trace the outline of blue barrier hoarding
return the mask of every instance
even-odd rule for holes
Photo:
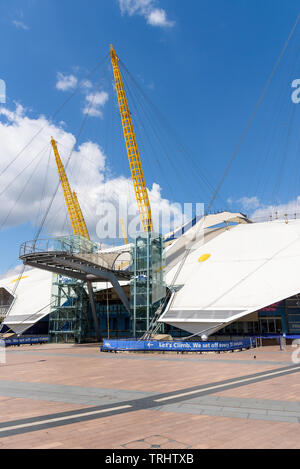
[[[257,339],[278,339],[278,340],[284,337],[287,339],[299,339],[300,337],[300,335],[282,334],[284,335],[280,334],[275,335],[269,334],[265,334],[267,335],[256,336]]]
[[[117,340],[104,340],[103,342],[102,351],[168,351],[183,352],[228,351],[249,348],[255,346],[255,341],[251,338],[241,339],[243,340],[229,341],[192,342],[174,341],[155,341]]]
[[[29,345],[45,343],[49,342],[49,337],[47,336],[40,336],[36,337],[20,337],[16,338],[4,339],[5,347],[10,346]]]

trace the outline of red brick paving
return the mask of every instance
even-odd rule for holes
[[[257,350],[231,354],[189,355],[178,356],[178,361],[168,361],[169,356],[175,359],[176,355],[153,355],[158,361],[144,360],[144,355],[136,355],[134,360],[115,357],[111,358],[107,354],[100,359],[86,356],[99,353],[97,348],[90,346],[66,346],[46,345],[35,347],[25,347],[17,350],[34,352],[35,354],[7,353],[8,361],[6,366],[1,366],[0,380],[20,381],[94,387],[161,392],[171,391],[277,368],[278,364],[259,364],[259,361],[289,362],[291,349],[281,353],[278,347],[267,347]],[[189,446],[195,449],[216,448],[300,448],[300,425],[295,423],[273,422],[198,415],[193,415],[146,410],[124,414],[7,437],[0,439],[0,448],[43,448],[48,449],[79,448],[97,448],[118,449],[127,446],[144,447],[144,442],[136,443],[142,439],[154,439],[158,434],[162,442],[168,439],[170,448]],[[293,401],[299,401],[300,381],[299,374],[294,374],[229,390],[218,394],[224,396]],[[85,408],[86,406],[0,396],[0,421],[8,421]],[[240,360],[253,360],[254,353],[257,357],[256,362],[251,364],[239,363]],[[82,354],[82,358],[72,357],[72,353]],[[42,355],[43,352],[51,353],[51,356]],[[214,360],[201,362],[201,358]],[[59,356],[60,352],[70,356]]]
[[[110,417],[95,421],[73,424],[66,426],[3,438],[0,440],[1,448],[21,449],[48,447],[67,448],[123,449],[125,445],[132,448],[131,442],[146,438],[154,433],[178,442],[177,448],[180,449],[184,445],[190,445],[193,449],[216,448],[272,448],[285,449],[300,448],[300,424],[235,419],[222,417],[201,416],[194,416],[190,418],[181,414],[154,412],[146,410],[123,415]],[[132,446],[136,449],[147,446],[141,443]],[[174,444],[164,445],[164,447],[174,448]]]

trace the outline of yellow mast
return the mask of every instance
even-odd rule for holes
[[[88,239],[90,239],[78,200],[75,192],[72,193],[61,159],[57,147],[57,142],[51,136],[51,142],[53,149],[57,166],[59,176],[64,195],[65,200],[71,223],[74,235],[80,235]]]
[[[121,218],[120,221],[122,231],[124,242],[125,244],[129,244],[127,235],[125,227],[123,218]]]
[[[112,45],[110,47],[110,52],[113,69],[120,112],[125,142],[129,161],[132,178],[142,226],[144,232],[149,232],[153,231],[153,224],[150,204],[140,157],[130,112],[124,86],[118,63],[119,59]]]
[[[82,229],[82,236],[88,239],[90,239],[86,224],[85,220],[84,219],[82,211],[80,206],[79,203],[76,192],[74,190],[73,192],[73,198],[78,217],[81,223]]]

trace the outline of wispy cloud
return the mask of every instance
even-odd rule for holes
[[[147,17],[147,21],[149,25],[155,26],[172,27],[174,24],[174,22],[168,21],[167,18],[165,10],[161,9],[153,9],[149,14]]]
[[[67,91],[75,89],[78,83],[78,78],[71,74],[69,76],[59,72],[58,71],[57,76],[56,88],[61,91]]]
[[[19,20],[13,20],[12,22],[16,28],[24,30],[29,30],[29,27],[23,22]]]
[[[162,27],[169,28],[174,26],[176,22],[168,20],[166,11],[158,6],[157,0],[118,0],[121,11],[122,14],[135,15],[139,15],[144,17],[149,25],[157,27]]]
[[[287,215],[289,219],[290,218],[300,218],[300,196],[293,200],[289,201],[285,203],[271,204],[268,205],[263,203],[258,197],[255,196],[251,197],[243,197],[238,199],[228,198],[227,201],[228,204],[238,206],[239,209],[247,211],[250,218],[255,221],[266,221],[272,219],[284,219]]]
[[[41,218],[48,208],[53,195],[53,189],[57,184],[58,178],[57,169],[52,156],[50,165],[48,159],[50,145],[49,136],[53,136],[58,143],[63,163],[70,157],[70,149],[74,148],[76,137],[72,134],[43,116],[32,118],[20,104],[14,109],[0,108],[0,168],[8,166],[6,173],[5,192],[2,184],[0,199],[0,225],[5,229],[31,222],[39,226]],[[116,231],[116,237],[122,237],[118,224],[121,216],[126,218],[126,214],[130,213],[139,220],[133,185],[131,179],[120,174],[116,176],[110,176],[110,167],[104,152],[99,144],[88,139],[75,148],[67,169],[70,184],[76,191],[82,207],[91,238],[100,241],[105,239],[106,226]],[[160,185],[155,184],[148,188],[154,223],[158,230],[161,224],[163,233],[170,232],[170,220],[174,219],[175,226],[180,225],[183,219],[180,205],[163,198]],[[57,236],[72,233],[68,219],[62,189],[57,194],[45,223],[44,231],[45,235]],[[21,158],[17,159],[14,164],[9,165],[21,148],[25,148]],[[47,181],[43,190],[44,196],[41,201],[41,181],[45,179],[47,173]],[[37,129],[42,130],[28,147],[28,142]],[[106,100],[103,94],[101,99],[98,95],[98,104]],[[35,169],[31,164],[37,158],[32,155],[37,155],[40,159],[34,163]]]
[[[84,106],[82,110],[83,114],[88,115],[94,117],[103,117],[103,109],[105,105],[109,98],[108,92],[102,90],[100,91],[94,91],[93,88],[94,88],[93,84],[90,80],[86,79],[81,81],[76,75],[72,74],[66,74],[59,72],[57,74],[56,89],[64,92],[74,90],[79,87],[84,95]]]
[[[252,197],[243,197],[237,200],[237,203],[241,204],[242,208],[246,210],[256,209],[257,208],[260,206],[260,202],[258,198],[259,197],[254,196]]]
[[[227,203],[231,205],[238,205],[244,210],[254,210],[258,208],[261,204],[259,199],[257,196],[247,197],[245,196],[235,200],[231,197],[227,199]]]
[[[289,218],[295,217],[299,218],[300,212],[300,195],[297,198],[286,203],[279,204],[275,205],[269,205],[261,206],[252,214],[251,218],[260,220],[265,219],[270,219],[271,216],[273,220],[274,218],[283,219],[287,214]]]

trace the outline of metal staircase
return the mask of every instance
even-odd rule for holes
[[[174,296],[176,292],[175,284],[180,273],[182,269],[191,250],[187,249],[185,253],[175,274],[171,284],[168,288],[168,292],[163,303],[159,307],[155,313],[150,323],[149,327],[147,331],[140,340],[149,340],[158,333],[163,323],[159,323],[158,320],[165,310],[169,303],[173,301]]]
[[[173,290],[169,289],[167,294],[163,302],[156,311],[150,323],[149,327],[147,331],[142,337],[140,340],[150,340],[153,335],[157,334],[162,325],[162,323],[158,323],[158,320],[160,316],[161,316],[168,304],[173,298],[175,292]]]

